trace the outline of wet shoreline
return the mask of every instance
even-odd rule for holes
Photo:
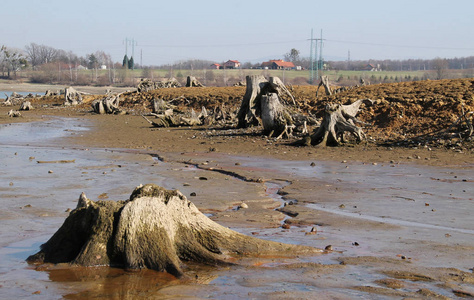
[[[2,199],[0,259],[2,263],[0,277],[3,294],[10,297],[38,296],[35,292],[46,298],[59,298],[68,295],[83,299],[93,295],[97,280],[110,287],[118,277],[123,286],[114,286],[106,295],[113,297],[124,294],[131,299],[147,290],[148,296],[185,296],[220,298],[227,294],[233,297],[284,297],[287,290],[304,298],[318,295],[351,297],[374,296],[374,291],[354,290],[354,286],[374,285],[373,281],[387,277],[377,269],[398,270],[431,274],[432,269],[444,267],[457,268],[462,272],[470,272],[473,251],[471,214],[473,172],[469,168],[454,170],[445,168],[387,164],[383,165],[333,162],[317,162],[314,167],[307,161],[288,161],[229,155],[220,153],[157,153],[151,150],[96,149],[73,146],[62,141],[64,137],[82,134],[88,127],[73,120],[58,119],[45,122],[37,131],[33,123],[0,128],[2,166],[0,195]],[[74,208],[80,192],[85,191],[90,199],[124,200],[136,185],[150,182],[156,183],[170,189],[179,189],[204,212],[212,214],[212,220],[244,233],[283,242],[304,244],[321,248],[330,245],[337,251],[328,255],[290,259],[271,258],[245,261],[233,268],[191,266],[189,272],[210,279],[197,284],[179,282],[155,272],[134,273],[133,280],[127,272],[110,270],[55,267],[50,266],[36,272],[23,261],[64,222],[68,208]],[[406,279],[404,292],[411,296],[411,285],[426,288],[446,296],[452,296],[452,291],[434,286],[442,279],[420,284]],[[387,224],[382,221],[391,219],[433,225],[414,229],[409,223]],[[37,164],[38,160],[59,160],[76,160],[67,164]],[[246,202],[250,208],[235,210],[235,205]],[[282,201],[298,200],[296,204],[282,207]],[[61,274],[70,274],[70,280],[58,281]],[[360,275],[358,280],[350,276],[351,271]],[[289,225],[289,229],[280,228],[282,221]],[[160,283],[152,288],[148,285],[155,280]],[[314,234],[308,234],[313,226],[318,231]],[[136,282],[146,278],[149,284]],[[340,266],[340,261],[346,261],[346,267]],[[133,289],[125,293],[124,286]],[[293,213],[294,217],[287,218],[288,213]],[[279,206],[283,212],[275,211]],[[451,227],[462,230],[451,231]],[[247,181],[242,178],[257,179]],[[304,279],[301,270],[307,275]]]

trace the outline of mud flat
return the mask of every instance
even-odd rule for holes
[[[474,295],[474,229],[472,221],[474,192],[472,188],[474,179],[471,157],[464,156],[450,167],[418,165],[398,159],[390,161],[351,160],[323,161],[306,149],[296,156],[285,148],[274,148],[266,142],[249,140],[243,143],[266,145],[274,155],[265,155],[247,146],[248,151],[233,152],[222,142],[196,139],[197,131],[187,138],[188,129],[152,131],[156,143],[137,143],[132,147],[118,147],[93,119],[75,118],[50,118],[46,121],[0,125],[1,154],[0,193],[1,204],[0,255],[0,282],[3,298],[70,298],[83,299],[92,297],[133,299],[150,297],[236,299],[249,298],[270,299],[322,298],[443,298],[468,297]],[[92,199],[122,200],[128,198],[133,188],[142,183],[155,183],[170,189],[178,189],[202,211],[215,221],[243,233],[265,239],[332,249],[331,254],[293,258],[267,257],[245,260],[232,267],[188,265],[187,270],[192,280],[182,281],[167,274],[146,270],[134,272],[104,267],[85,268],[47,265],[36,268],[25,263],[25,258],[34,253],[60,226],[83,190]],[[112,124],[127,123],[126,127],[140,126],[136,119],[107,117]],[[166,134],[179,134],[178,142],[166,144]],[[66,161],[70,163],[40,163],[36,161]],[[247,204],[248,209],[236,209],[243,202]]]

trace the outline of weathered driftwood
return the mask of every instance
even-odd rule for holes
[[[147,268],[167,272],[178,277],[185,275],[181,265],[187,260],[205,264],[229,264],[229,259],[233,257],[267,255],[292,255],[322,253],[322,250],[306,246],[286,244],[259,239],[241,234],[215,223],[203,214],[177,190],[167,190],[152,184],[136,187],[128,201],[90,201],[82,192],[77,207],[70,214],[58,231],[42,246],[40,251],[26,259],[30,263],[68,263],[86,266],[106,265],[134,269]]]
[[[124,93],[115,94],[109,93],[105,98],[101,99],[94,100],[91,104],[91,106],[94,112],[98,114],[118,114],[125,113],[119,108],[120,102],[120,96]]]
[[[359,100],[349,105],[332,104],[332,103],[326,105],[324,116],[320,126],[313,133],[310,138],[311,145],[333,146],[337,146],[340,142],[344,142],[343,135],[344,137],[344,132],[349,132],[355,136],[357,142],[359,142],[366,137],[362,129],[354,124],[357,123],[364,123],[354,118],[359,111],[359,108],[362,103],[373,103],[373,101],[369,99],[362,99],[364,100]]]
[[[25,97],[13,91],[9,97],[6,93],[6,98],[3,104],[7,106],[16,105],[18,105],[23,102]]]
[[[65,98],[64,105],[69,106],[74,106],[79,104],[83,102],[82,95],[87,94],[76,90],[72,87],[68,87],[66,88],[65,89],[64,96]]]
[[[320,82],[317,89],[316,96],[317,98],[319,93],[319,89],[322,85],[324,87],[326,95],[330,96],[331,94],[332,96],[332,90],[330,86],[329,85],[329,81],[328,76],[321,76],[320,78]]]
[[[148,118],[143,115],[141,116],[154,127],[170,127],[179,126],[179,124],[172,115],[166,115],[150,114],[156,117],[157,118],[153,121],[149,120]]]
[[[60,95],[60,92],[58,91],[55,92],[50,90],[46,90],[45,95],[43,95],[47,97],[52,96],[56,96]]]
[[[5,94],[6,96],[5,100],[2,102],[2,105],[8,106],[12,106],[13,104],[9,96]]]
[[[175,78],[171,78],[167,80],[156,82],[153,81],[145,78],[140,81],[137,87],[137,91],[140,93],[141,92],[146,92],[162,88],[171,88],[180,87],[181,85]]]
[[[262,96],[271,93],[275,93],[279,96],[283,94],[289,95],[294,105],[295,102],[293,97],[289,91],[278,77],[271,77],[268,81],[261,75],[252,75],[246,77],[246,91],[244,96],[237,116],[238,120],[238,128],[245,128],[251,126],[256,126],[260,125],[260,118],[262,113],[261,108],[262,110],[261,100]]]
[[[71,160],[62,160],[46,161],[37,161],[37,163],[75,163],[75,159]]]
[[[11,110],[6,114],[10,117],[20,117],[22,116],[20,112],[18,111]]]
[[[19,109],[21,111],[33,110],[34,109],[30,101],[26,101],[22,103]]]
[[[168,79],[168,80],[156,82],[156,87],[159,88],[174,88],[181,87],[181,85],[177,79],[173,77],[173,78]]]
[[[155,83],[152,81],[148,79],[141,79],[137,87],[137,91],[140,93],[141,92],[148,92],[148,91],[156,89]]]
[[[186,87],[203,87],[204,85],[197,80],[194,76],[188,76],[187,78]]]
[[[153,102],[153,110],[152,108],[153,113],[158,114],[172,114],[174,108],[175,110],[176,106],[172,105],[168,102],[167,102],[162,99],[154,99]]]
[[[178,115],[174,115],[173,109],[169,109],[162,111],[159,113],[151,113],[148,115],[156,117],[154,121],[150,120],[143,115],[141,116],[154,127],[167,127],[186,126],[190,126],[209,125],[213,122],[211,117],[208,113],[204,106],[201,111],[198,115],[192,108],[190,113],[186,114]]]

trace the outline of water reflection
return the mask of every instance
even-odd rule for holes
[[[157,295],[160,289],[169,286],[181,283],[177,278],[167,273],[145,269],[136,271],[129,271],[121,269],[108,267],[68,267],[53,267],[44,270],[48,275],[50,281],[60,283],[64,286],[73,291],[64,295],[65,299],[84,299],[99,298],[122,299],[134,299],[142,297],[145,295]]]

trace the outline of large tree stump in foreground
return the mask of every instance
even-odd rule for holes
[[[249,256],[267,254],[289,255],[317,253],[323,252],[322,250],[306,246],[292,245],[258,239],[235,232],[212,221],[204,215],[178,191],[167,190],[152,184],[136,187],[128,201],[90,201],[82,192],[76,209],[72,211],[59,230],[42,246],[40,251],[26,259],[31,263],[68,263],[89,266],[101,265],[118,266],[132,269],[147,268],[168,272],[178,277],[183,275],[181,264],[185,261],[193,261],[208,264],[229,263],[228,259],[233,256]]]
[[[363,123],[355,118],[355,117],[359,110],[360,105],[363,103],[373,103],[373,101],[369,99],[362,99],[364,100],[359,100],[349,105],[331,104],[327,104],[325,110],[325,114],[319,128],[310,136],[311,140],[311,145],[336,146],[341,142],[343,142],[343,138],[344,132],[349,132],[355,136],[357,142],[360,142],[365,135],[362,129],[354,124],[357,123]]]
[[[287,94],[291,99],[294,106],[295,100],[289,91],[278,77],[270,77],[268,81],[261,75],[252,75],[246,77],[246,90],[237,116],[238,118],[238,128],[245,128],[251,126],[256,126],[260,125],[260,118],[262,113],[261,109],[262,109],[261,99],[263,95],[266,95],[271,93],[275,93],[279,96],[282,94]]]

